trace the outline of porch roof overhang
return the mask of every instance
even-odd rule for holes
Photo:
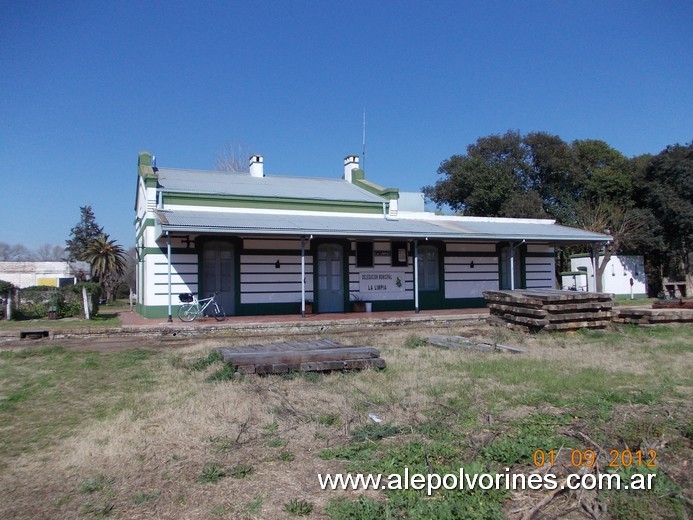
[[[373,238],[424,239],[463,239],[483,241],[520,241],[550,243],[574,243],[607,242],[612,240],[611,236],[556,224],[550,220],[512,219],[498,219],[467,217],[438,218],[434,214],[429,218],[404,218],[394,219],[383,216],[342,216],[327,214],[280,214],[175,210],[157,210],[157,239],[163,232],[180,233],[244,235],[258,235]]]

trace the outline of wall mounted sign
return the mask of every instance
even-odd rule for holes
[[[359,292],[362,293],[375,293],[396,292],[400,292],[405,290],[404,286],[403,273],[384,273],[370,272],[368,273],[360,273],[359,278],[360,285]]]

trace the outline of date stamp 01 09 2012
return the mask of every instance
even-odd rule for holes
[[[613,449],[608,452],[608,467],[645,467],[652,468],[656,467],[657,452],[653,449],[644,451],[640,450],[633,451],[628,449],[622,450]],[[575,449],[570,452],[569,462],[562,463],[563,467],[570,466],[574,468],[581,467],[593,467],[597,462],[598,453],[594,450],[583,450]],[[556,465],[556,459],[558,452],[555,450],[536,450],[533,454],[533,464],[537,467],[541,467],[548,464],[552,467]]]

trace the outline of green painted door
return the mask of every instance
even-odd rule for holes
[[[202,289],[205,293],[199,295],[199,299],[211,296],[213,292],[218,292],[216,299],[227,315],[235,315],[235,254],[233,245],[223,241],[206,242],[203,247],[202,264]]]
[[[334,313],[344,312],[344,278],[343,249],[340,245],[332,244],[322,244],[318,246],[317,257],[317,312],[322,313]]]
[[[442,307],[443,301],[443,291],[441,290],[440,269],[440,262],[439,251],[437,247],[432,245],[423,245],[418,247],[418,268],[419,290],[419,306],[423,309],[430,309]]]

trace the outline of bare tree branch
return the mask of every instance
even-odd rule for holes
[[[601,202],[596,204],[583,204],[578,207],[577,222],[579,226],[591,231],[610,234],[613,241],[605,245],[602,252],[596,251],[596,243],[592,248],[592,257],[598,259],[601,253],[601,260],[597,261],[595,277],[597,293],[602,291],[602,276],[612,256],[630,244],[636,242],[638,237],[643,231],[645,223],[636,209]]]
[[[222,147],[216,157],[215,164],[216,168],[221,171],[236,172],[249,172],[249,158],[251,154],[248,150],[249,147],[240,142],[235,142],[229,139]]]

